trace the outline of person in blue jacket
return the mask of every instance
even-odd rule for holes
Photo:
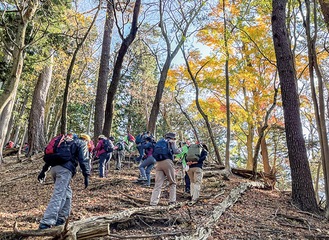
[[[43,182],[46,176],[46,172],[49,171],[54,181],[54,188],[52,196],[50,200],[42,218],[40,222],[39,229],[47,229],[53,226],[63,225],[68,217],[71,211],[72,197],[72,191],[70,185],[71,178],[76,174],[76,169],[79,163],[84,179],[84,184],[87,189],[89,182],[90,171],[89,164],[89,156],[88,147],[86,141],[82,139],[74,139],[72,135],[66,135],[64,140],[68,142],[67,146],[70,150],[71,156],[69,160],[59,165],[54,164],[50,165],[47,163],[44,165],[38,177],[39,182]]]

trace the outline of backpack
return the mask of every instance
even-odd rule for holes
[[[117,151],[121,151],[124,150],[123,144],[120,142],[119,141],[116,145],[117,147]]]
[[[61,165],[67,162],[72,160],[72,157],[71,148],[74,143],[74,141],[72,138],[65,135],[60,135],[55,137],[48,143],[48,144],[45,149],[45,154],[43,158],[46,163],[51,166]]]
[[[163,138],[156,142],[156,143],[154,147],[153,154],[152,154],[154,158],[158,161],[160,161],[168,159],[173,159],[173,155],[171,150],[169,147],[169,143]]]
[[[103,149],[108,153],[113,151],[113,147],[112,144],[111,144],[109,139],[103,139]]]
[[[135,138],[132,134],[128,133],[127,136],[129,142],[134,142],[135,140]]]
[[[186,161],[195,161],[195,162],[199,160],[201,154],[202,148],[203,147],[199,144],[191,144],[188,149],[186,156]]]
[[[136,136],[135,142],[136,144],[140,144],[142,141],[142,135],[140,134]]]

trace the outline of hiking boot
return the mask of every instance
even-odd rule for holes
[[[55,226],[59,226],[64,224],[65,223],[65,219],[60,218],[58,219],[57,220]]]
[[[51,228],[51,226],[46,224],[40,223],[39,228],[39,230],[42,230]]]
[[[141,181],[146,181],[147,179],[148,178],[141,177],[136,180]]]

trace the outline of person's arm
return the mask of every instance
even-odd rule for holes
[[[83,141],[79,141],[78,146],[78,156],[77,156],[80,167],[84,176],[89,176],[90,174],[89,159],[88,148],[87,144]]]

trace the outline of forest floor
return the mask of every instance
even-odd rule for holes
[[[102,220],[102,216],[108,216],[103,219],[109,221],[110,217],[131,210],[133,213],[117,220],[111,219],[108,236],[88,237],[83,239],[219,239],[329,239],[329,222],[321,217],[301,211],[291,204],[290,192],[282,192],[275,190],[265,190],[258,187],[247,187],[244,191],[242,186],[253,182],[231,174],[229,180],[224,180],[217,170],[209,166],[205,167],[201,199],[195,204],[191,205],[181,180],[179,166],[177,166],[178,172],[177,198],[178,204],[168,206],[168,187],[163,188],[159,206],[155,207],[149,206],[149,201],[153,187],[147,188],[135,182],[139,175],[137,166],[134,162],[125,163],[122,170],[114,170],[114,165],[111,161],[108,177],[103,179],[96,177],[98,172],[94,171],[88,188],[84,189],[82,173],[78,173],[72,180],[73,198],[72,211],[68,226],[95,217]],[[0,239],[52,239],[48,237],[20,237],[14,233],[13,225],[16,221],[18,230],[23,232],[37,229],[41,218],[51,196],[53,184],[49,176],[42,185],[36,180],[43,163],[41,158],[30,161],[17,162],[17,156],[5,158],[5,163],[0,166]]]

